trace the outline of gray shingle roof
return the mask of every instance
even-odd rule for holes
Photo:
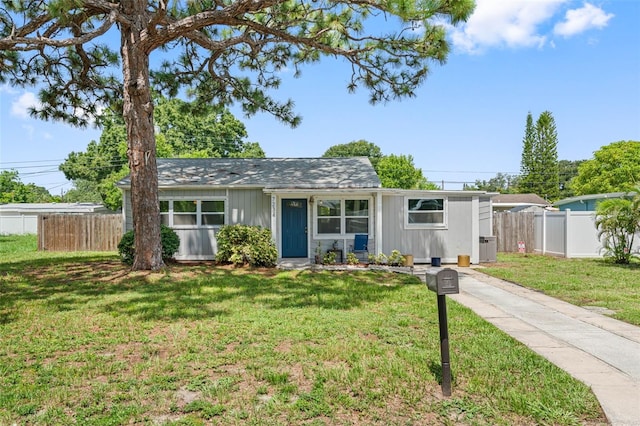
[[[500,194],[492,197],[493,204],[526,204],[533,205],[550,206],[551,204],[543,198],[536,194]]]
[[[319,189],[380,188],[381,182],[367,157],[351,157],[349,158],[271,158],[249,159],[225,158],[187,159],[157,159],[159,187],[193,186],[252,187],[259,187],[271,189]],[[128,177],[118,182],[118,186],[130,186],[130,178]]]

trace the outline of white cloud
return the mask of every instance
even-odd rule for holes
[[[11,115],[26,119],[29,118],[29,108],[37,107],[41,106],[35,94],[31,92],[24,92],[16,101],[12,102],[11,109]]]
[[[17,94],[18,92],[11,86],[7,83],[0,85],[0,93]]]
[[[490,48],[540,48],[546,45],[556,46],[548,36],[552,34],[568,37],[595,28],[604,28],[614,15],[606,13],[603,9],[586,2],[582,7],[567,10],[563,21],[553,25],[554,18],[565,4],[575,2],[571,0],[477,0],[475,11],[466,23],[457,27],[449,27],[454,47],[461,51],[474,54],[481,53]]]
[[[452,41],[457,48],[470,53],[480,53],[490,47],[509,47],[513,48],[528,47],[541,47],[547,42],[547,37],[539,32],[539,27],[547,22],[567,0],[477,0],[475,11],[464,26],[452,30]]]
[[[605,13],[602,9],[586,2],[583,7],[578,9],[568,10],[565,16],[565,20],[555,25],[554,29],[554,33],[565,37],[569,37],[594,28],[600,29],[605,27],[610,19],[615,15]]]

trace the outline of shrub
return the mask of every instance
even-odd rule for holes
[[[349,252],[348,254],[347,252],[346,260],[347,264],[351,265],[355,265],[359,264],[359,260],[355,253]]]
[[[165,225],[161,225],[161,233],[162,255],[163,260],[166,261],[170,260],[178,250],[180,243],[179,237],[174,230]],[[135,257],[135,250],[134,231],[130,230],[125,233],[118,245],[118,249],[122,262],[129,265],[132,265]]]
[[[223,263],[231,263],[237,265],[241,265],[248,264],[254,267],[272,267],[276,265],[277,259],[277,250],[272,238],[271,230],[255,226],[241,225],[229,225],[222,227],[216,235],[218,250],[216,256],[217,261]]]
[[[335,251],[327,251],[323,258],[323,264],[335,264],[337,256]]]
[[[404,266],[406,260],[399,250],[393,250],[390,254],[388,258],[388,264],[392,266]]]
[[[383,253],[381,253],[376,256],[375,254],[369,254],[368,258],[369,262],[378,265],[386,265],[388,261],[388,260],[387,256]]]

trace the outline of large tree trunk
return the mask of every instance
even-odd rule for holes
[[[160,231],[160,218],[158,194],[158,178],[156,160],[156,150],[153,120],[153,106],[151,95],[149,73],[149,54],[141,49],[142,45],[140,38],[143,30],[146,26],[146,0],[128,0],[122,2],[122,6],[126,11],[126,15],[132,18],[132,24],[121,28],[124,84],[123,114],[127,129],[128,147],[128,158],[131,175],[131,202],[135,242],[135,255],[133,270],[157,270],[163,267]]]

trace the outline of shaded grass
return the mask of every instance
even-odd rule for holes
[[[635,261],[628,265],[620,265],[600,259],[567,259],[540,255],[499,253],[498,263],[482,269],[484,273],[523,285],[523,286],[541,291],[549,295],[579,306],[606,308],[615,312],[612,316],[628,323],[640,325],[640,262]]]
[[[0,340],[0,424],[282,424],[475,424],[604,424],[602,411],[589,389],[455,302],[448,302],[453,378],[453,396],[443,400],[439,383],[441,376],[436,298],[415,277],[377,272],[345,273],[228,269],[207,265],[173,265],[161,273],[129,272],[110,254],[72,254],[34,259],[29,252],[22,261],[18,255],[0,261]]]

